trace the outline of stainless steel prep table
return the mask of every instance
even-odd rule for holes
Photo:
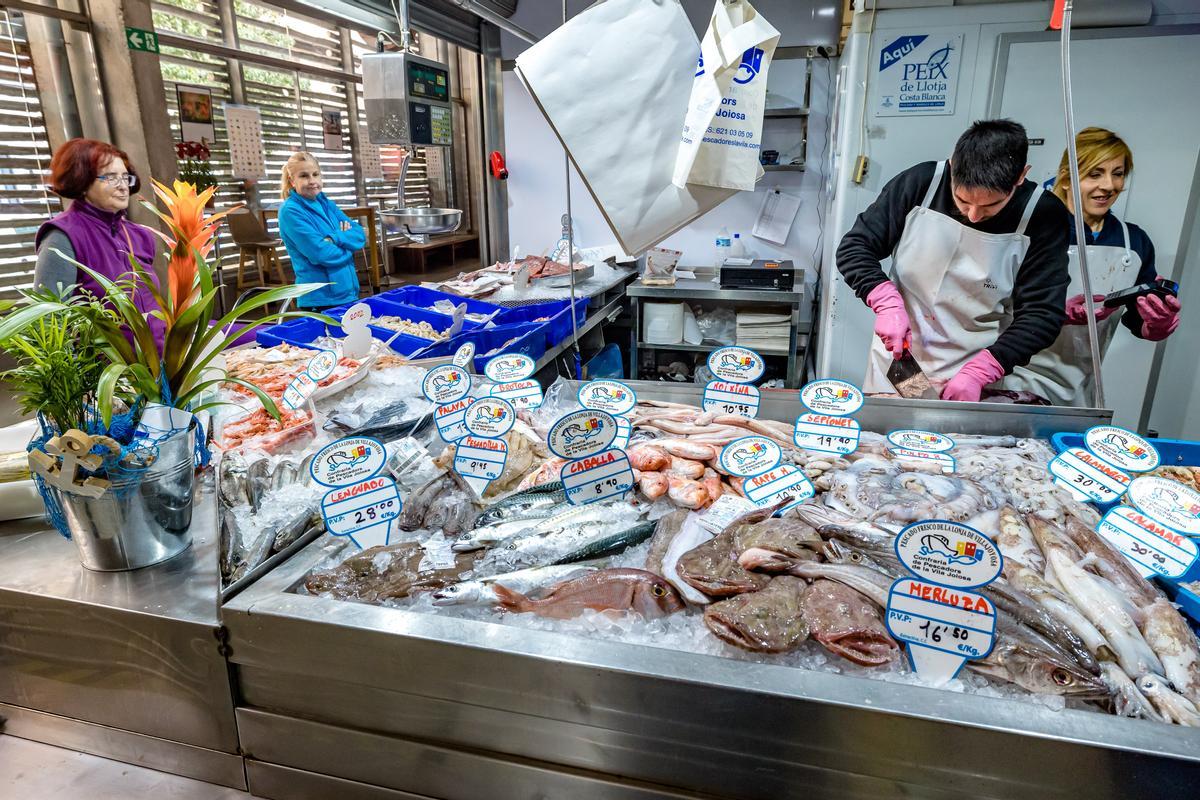
[[[325,554],[318,541],[223,607],[238,690],[237,718],[251,790],[270,797],[313,797],[336,790],[344,797],[524,798],[800,797],[811,798],[1057,798],[1194,797],[1200,776],[1200,731],[1076,710],[1056,712],[1032,702],[959,694],[916,686],[677,652],[295,594],[291,590]],[[1046,435],[1059,430],[1080,431],[1110,418],[1108,412],[898,400],[871,400],[857,416],[866,430],[916,427],[986,434]],[[634,382],[640,397],[698,402],[699,388]],[[791,419],[800,409],[795,392],[763,394],[763,417]]]
[[[245,788],[244,766],[240,759],[230,682],[219,620],[215,512],[210,480],[200,481],[193,517],[193,546],[169,562],[129,572],[91,572],[80,566],[74,545],[39,519],[0,523],[0,712],[6,733],[237,788]]]

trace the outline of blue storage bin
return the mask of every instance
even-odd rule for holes
[[[539,324],[501,326],[465,332],[461,333],[449,340],[436,343],[420,354],[422,358],[445,357],[452,356],[461,346],[469,341],[474,343],[476,352],[473,367],[475,373],[482,374],[487,361],[495,355],[517,353],[527,355],[536,360],[545,354],[547,347],[544,327]],[[492,349],[499,347],[515,337],[517,340],[499,352],[488,355]]]
[[[299,318],[258,330],[256,336],[257,343],[264,347],[271,347],[286,343],[293,346],[309,348],[316,339],[326,335],[336,338],[344,338],[344,333],[339,325],[327,325],[319,320],[308,318]],[[391,350],[402,355],[410,356],[430,346],[430,341],[401,334],[391,344]],[[387,342],[395,332],[372,327],[371,332],[374,337]]]
[[[453,324],[453,317],[398,303],[381,295],[377,295],[358,301],[367,305],[371,310],[373,317],[384,316],[395,316],[416,322],[428,322],[435,331],[443,332]],[[328,315],[339,319],[351,305],[345,305],[329,310]],[[463,332],[481,327],[480,323],[471,322],[464,320],[462,327]],[[395,331],[373,325],[372,328],[387,333],[381,338],[388,339]],[[423,337],[413,337],[430,344],[436,340]]]
[[[528,305],[503,310],[494,321],[497,324],[514,324],[527,323],[543,318],[549,318],[540,323],[547,326],[547,344],[551,347],[556,346],[571,335],[573,327],[569,309],[572,302],[568,299]],[[576,298],[575,303],[575,324],[579,325],[586,319],[589,302],[589,298]]]
[[[456,305],[465,304],[468,313],[490,315],[501,310],[501,307],[493,304],[419,286],[404,286],[383,292],[378,297],[386,299],[391,302],[428,310],[439,300],[448,300]]]

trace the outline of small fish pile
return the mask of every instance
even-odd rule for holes
[[[490,483],[485,491],[483,499],[488,500],[500,497],[515,489],[519,489],[524,479],[530,474],[544,468],[550,453],[545,440],[537,437],[536,433],[523,422],[518,420],[511,431],[503,436],[508,448],[506,462],[501,475]],[[452,467],[457,449],[457,444],[449,444],[434,461],[439,468],[450,470]],[[553,480],[559,476],[555,473]]]
[[[419,338],[439,341],[447,338],[448,327],[438,332],[428,321],[417,322],[396,316],[385,315],[374,318],[371,324],[390,330],[404,333]]]
[[[466,529],[482,509],[471,492],[453,472],[442,472],[405,498],[398,524],[401,531],[437,530],[453,536]]]

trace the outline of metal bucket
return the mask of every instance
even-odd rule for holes
[[[64,511],[70,532],[84,568],[98,571],[119,571],[136,569],[165,561],[186,550],[193,543],[190,527],[193,506],[195,426],[159,441],[157,459],[143,474],[123,481],[114,481],[112,487],[97,499],[49,488],[57,497]]]

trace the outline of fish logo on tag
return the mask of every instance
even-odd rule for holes
[[[567,414],[554,424],[550,430],[547,439],[551,451],[563,458],[577,459],[598,453],[610,447],[617,434],[617,426],[615,418],[606,412],[588,409]]]
[[[1161,460],[1158,451],[1149,441],[1128,430],[1115,426],[1096,426],[1084,433],[1084,445],[1095,455],[1122,469],[1137,472],[1146,472],[1158,467]]]
[[[1136,508],[1165,526],[1190,536],[1200,536],[1200,493],[1183,485],[1167,479],[1154,476],[1143,476],[1133,480],[1128,489],[1128,496]]]
[[[725,446],[720,453],[719,462],[725,471],[740,477],[751,477],[772,469],[779,464],[782,454],[778,444],[764,437],[751,436],[738,439]]]
[[[907,429],[889,432],[886,439],[896,447],[932,453],[940,453],[950,451],[955,445],[954,441],[949,437],[929,431]]]
[[[855,413],[864,405],[865,399],[861,390],[852,384],[839,380],[828,379],[810,382],[801,389],[800,398],[802,404],[813,413],[844,416]]]
[[[477,400],[468,407],[464,423],[468,431],[478,436],[487,437],[499,437],[509,432],[515,424],[516,412],[512,405],[504,399],[488,397]]]
[[[476,348],[473,342],[468,341],[461,345],[456,351],[452,359],[453,364],[462,367],[467,367],[471,364],[474,357]]]
[[[470,392],[472,380],[470,374],[466,372],[464,368],[454,365],[443,365],[430,370],[422,381],[422,391],[426,398],[433,402],[440,404],[451,403],[464,397]]]
[[[751,47],[744,52],[737,72],[732,81],[742,85],[750,84],[760,72],[765,51],[757,47]]]
[[[348,437],[337,441],[321,449],[314,457],[310,467],[310,473],[315,481],[325,486],[338,487],[349,485],[373,477],[382,470],[386,461],[386,451],[382,443],[370,437]]]
[[[760,355],[747,348],[735,346],[718,348],[710,354],[707,363],[710,372],[722,380],[738,383],[751,383],[761,378],[765,370],[765,363]]]
[[[979,531],[962,524],[944,520],[928,520],[908,525],[895,537],[894,546],[898,557],[909,570],[920,577],[943,585],[961,588],[974,588],[991,582],[999,575],[1003,567],[1003,559],[999,550],[991,540]]]
[[[523,354],[503,354],[490,359],[485,366],[484,370],[486,377],[497,383],[510,383],[528,378],[534,371],[536,363],[531,357]]]
[[[324,380],[332,375],[337,364],[338,360],[336,353],[326,350],[322,350],[311,358],[306,369],[307,374],[315,381],[319,382]]]
[[[579,391],[578,398],[581,405],[586,408],[603,411],[618,416],[629,413],[635,407],[637,402],[636,395],[632,389],[620,382],[604,380],[591,382],[583,385]]]

